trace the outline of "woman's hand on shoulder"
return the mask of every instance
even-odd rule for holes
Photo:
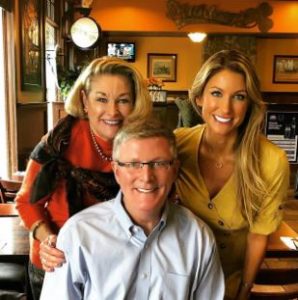
[[[56,248],[57,235],[50,234],[46,239],[44,239],[40,244],[40,251],[39,251],[41,263],[42,263],[43,270],[47,272],[53,272],[55,268],[60,267],[61,267],[65,260],[64,252]]]

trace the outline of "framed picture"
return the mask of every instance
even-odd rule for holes
[[[160,79],[165,82],[174,82],[176,81],[177,67],[177,54],[168,54],[152,53],[148,53],[147,56],[147,75],[149,78],[152,77]]]
[[[20,28],[22,28],[21,33],[21,41],[20,45],[21,53],[21,89],[25,91],[37,90],[41,90],[43,81],[42,76],[42,34],[41,5],[42,1],[36,0],[23,0],[19,2],[20,4]]]
[[[285,83],[289,84],[290,83],[297,84],[298,82],[298,56],[279,55],[275,55],[274,57],[273,74],[273,83]]]

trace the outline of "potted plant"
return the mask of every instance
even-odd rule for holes
[[[79,67],[73,70],[69,69],[64,69],[58,70],[58,80],[60,91],[61,96],[64,101],[76,80],[80,74],[82,69],[82,67]]]

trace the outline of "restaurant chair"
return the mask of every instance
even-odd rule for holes
[[[189,99],[177,97],[174,101],[175,103],[178,108],[178,122],[177,127],[192,127],[198,124],[202,124],[203,120],[194,109]]]
[[[28,261],[26,260],[24,261],[9,255],[1,257],[0,266],[0,299],[17,299],[28,300],[31,298],[26,295],[30,295],[30,289],[27,268]],[[19,212],[16,209],[16,203],[0,203],[0,218],[17,217]],[[0,252],[1,254],[2,249],[1,247]]]
[[[21,293],[25,293],[28,287],[28,283],[27,272],[25,265],[23,263],[9,262],[0,262],[0,290],[8,290],[17,292]]]
[[[250,300],[259,300],[263,299],[278,300],[282,300],[297,299],[298,295],[298,258],[265,258],[260,270],[258,274],[251,292]]]
[[[15,291],[5,290],[1,290],[0,288],[0,299],[3,300],[29,300],[26,295],[27,294],[17,292]]]
[[[6,203],[9,202],[13,202],[17,193],[19,190],[21,186],[22,182],[21,181],[2,179],[0,179],[0,187],[2,202]]]

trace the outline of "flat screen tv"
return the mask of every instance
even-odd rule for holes
[[[134,62],[135,60],[135,43],[131,42],[108,42],[107,47],[107,55],[110,56],[117,57],[130,62]]]

